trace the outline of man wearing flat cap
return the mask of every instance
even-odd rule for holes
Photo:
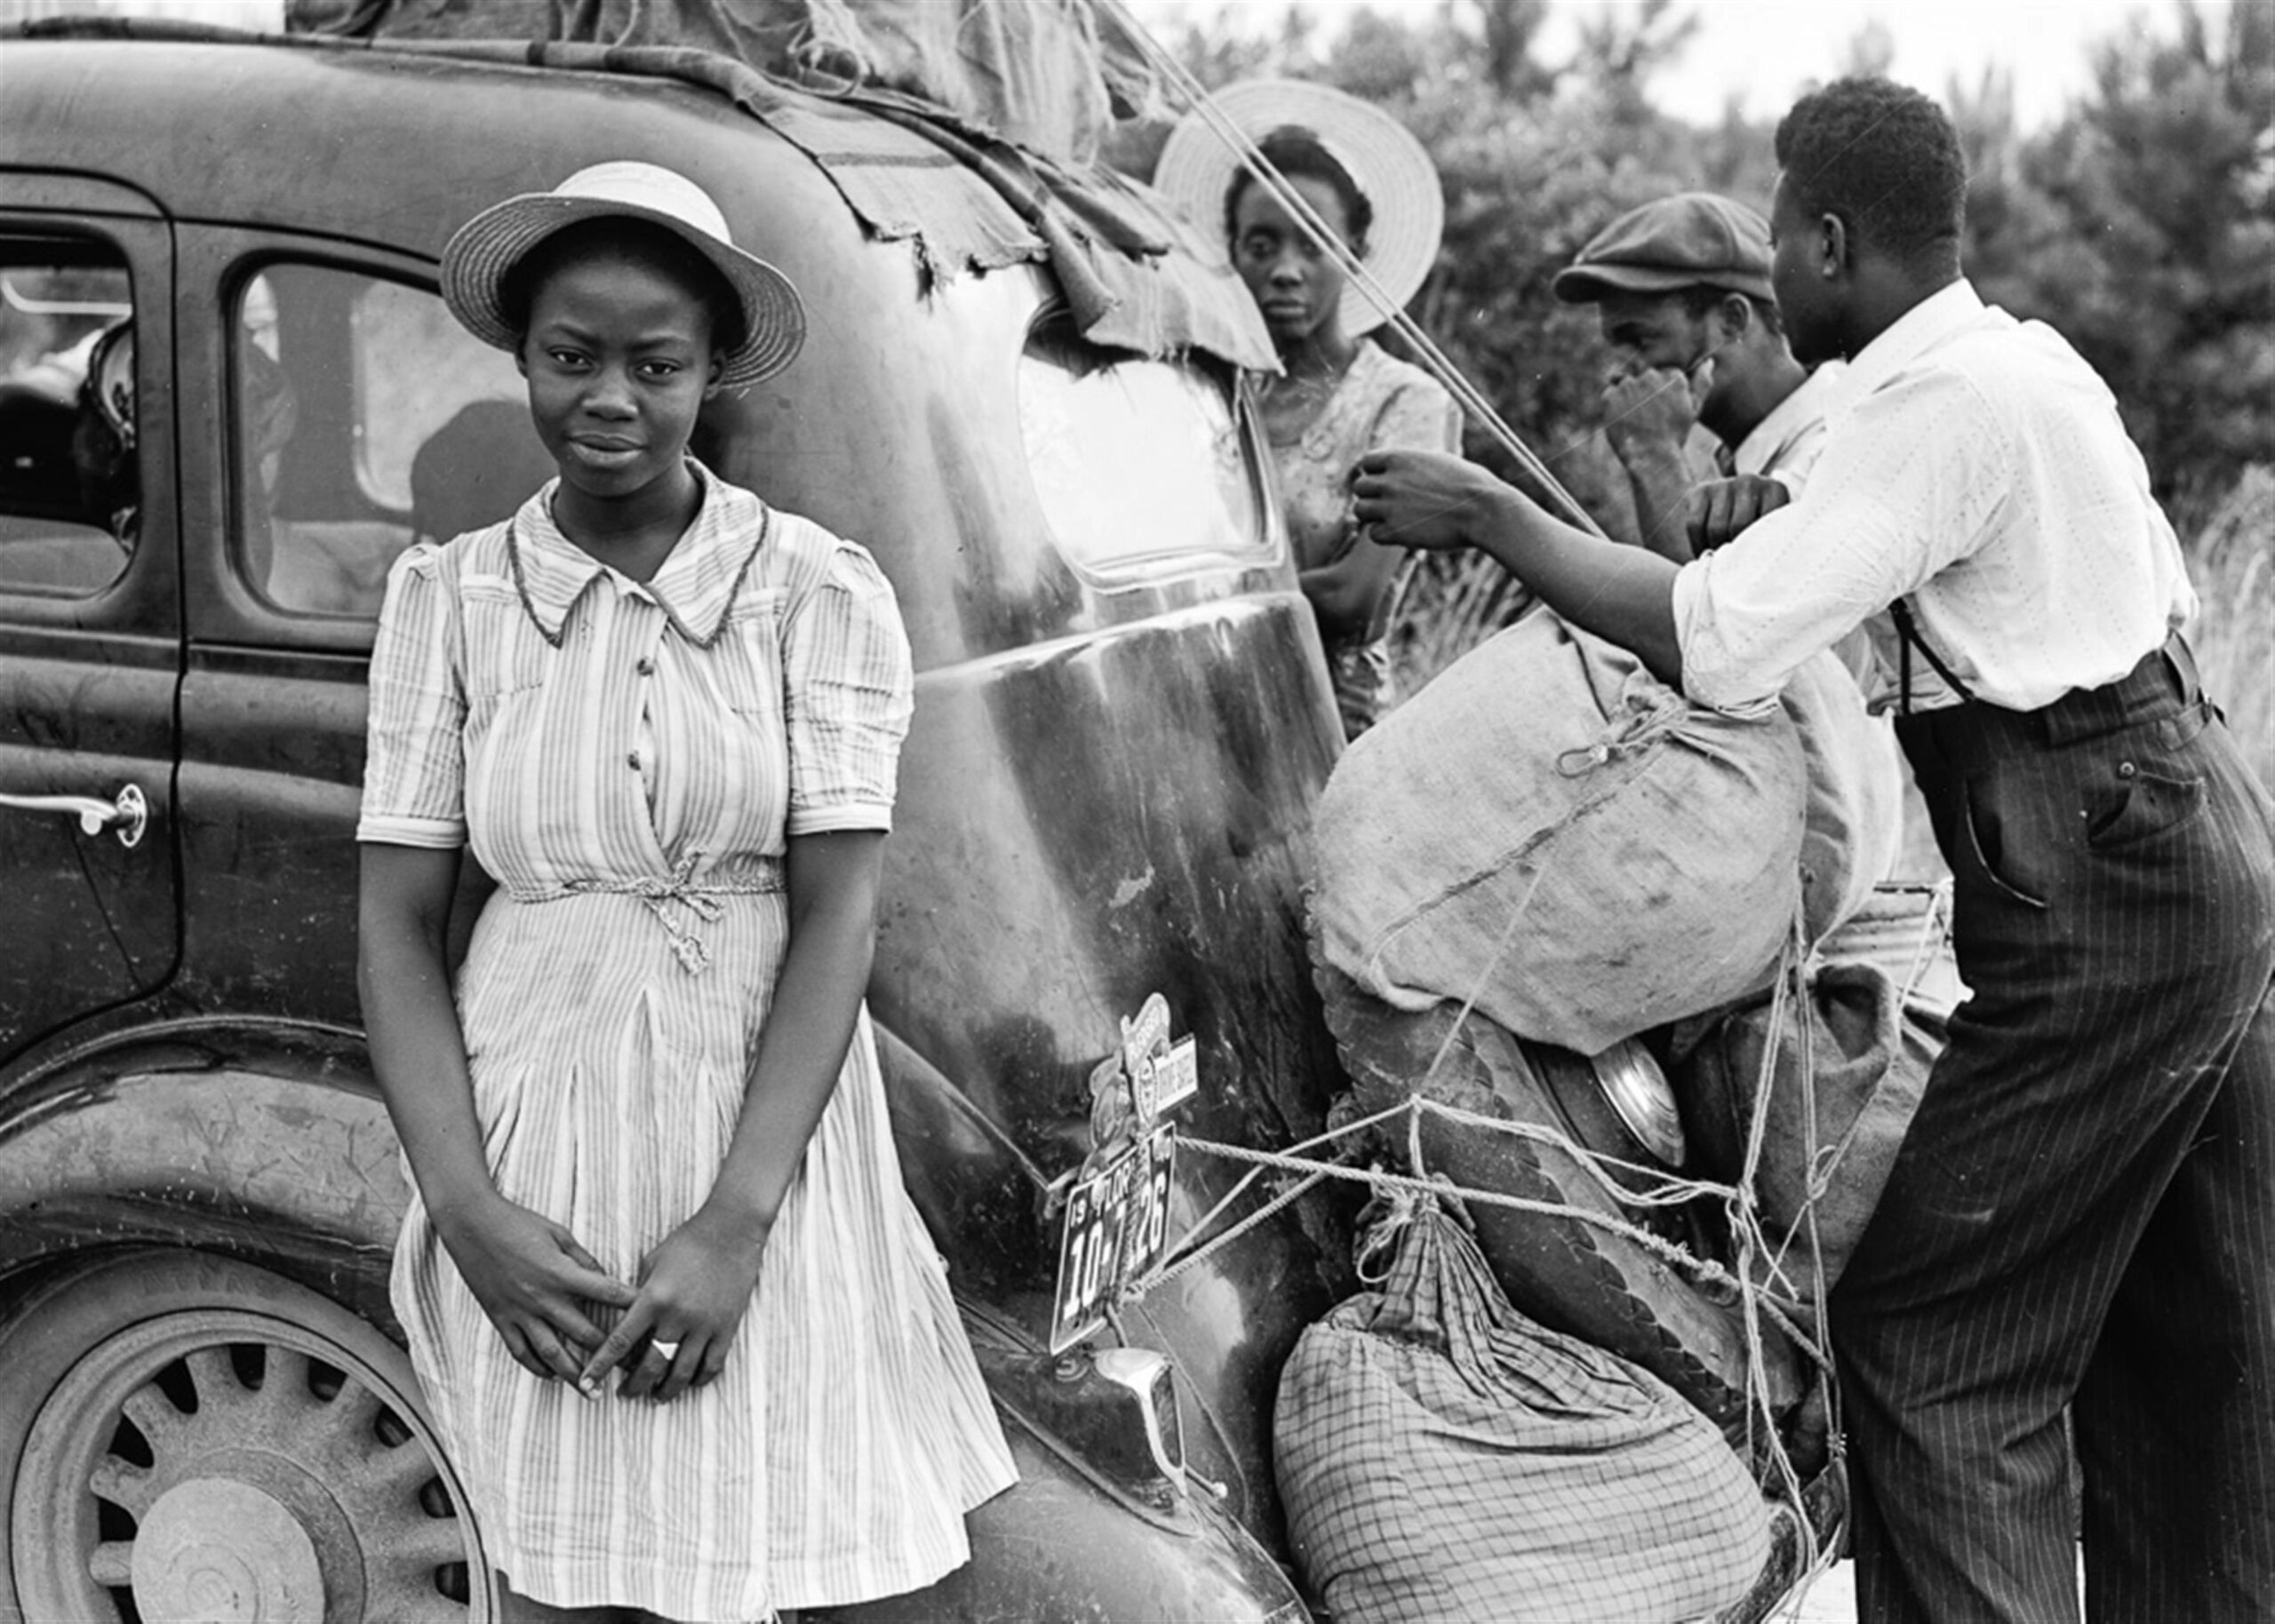
[[[1644,545],[1680,565],[1736,533],[1761,513],[1799,495],[1827,434],[1826,412],[1846,370],[1837,360],[1808,371],[1792,356],[1769,285],[1770,227],[1757,211],[1713,194],[1684,192],[1623,213],[1596,235],[1552,284],[1560,300],[1597,305],[1603,335],[1618,356],[1603,397],[1604,432],[1629,477]],[[1856,861],[1876,880],[1891,878],[1904,848],[1902,762],[1891,725],[1865,714],[1862,692],[1873,682],[1875,657],[1868,638],[1857,633],[1836,643],[1816,681],[1857,690],[1814,722],[1824,752],[1836,728],[1857,814]],[[1683,448],[1695,421],[1717,437],[1720,481],[1694,490]]]
[[[1787,346],[1769,283],[1770,243],[1767,221],[1745,205],[1707,193],[1682,193],[1649,203],[1619,216],[1596,235],[1552,284],[1560,300],[1598,306],[1602,334],[1618,356],[1603,396],[1604,433],[1629,476],[1644,545],[1680,563],[1741,527],[1727,510],[1736,505],[1749,521],[1760,508],[1759,482],[1775,480],[1796,496],[1824,439],[1825,410],[1843,369],[1835,362],[1811,372],[1797,363]],[[1718,465],[1730,482],[1703,493],[1695,504],[1682,448],[1695,421],[1720,441]]]

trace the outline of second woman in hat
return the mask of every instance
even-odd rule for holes
[[[1423,370],[1388,355],[1366,335],[1388,319],[1209,127],[1190,117],[1171,132],[1154,183],[1205,230],[1221,225],[1234,267],[1256,300],[1279,354],[1281,373],[1263,382],[1257,394],[1302,587],[1318,621],[1346,736],[1355,738],[1393,701],[1384,614],[1404,551],[1364,537],[1353,517],[1350,477],[1358,458],[1376,449],[1459,451],[1460,416],[1449,394]],[[1216,102],[1339,237],[1394,305],[1403,305],[1419,289],[1435,257],[1443,215],[1438,177],[1421,143],[1385,113],[1327,85],[1268,79],[1233,85]]]

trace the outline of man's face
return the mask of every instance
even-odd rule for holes
[[[1818,222],[1802,214],[1783,175],[1776,187],[1771,217],[1772,247],[1771,282],[1791,354],[1806,367],[1842,356],[1840,284],[1824,276],[1824,243]]]
[[[1645,293],[1609,291],[1598,305],[1601,334],[1615,354],[1614,378],[1655,369],[1667,369],[1688,373],[1711,353],[1715,342],[1712,314],[1694,317],[1683,293]]]

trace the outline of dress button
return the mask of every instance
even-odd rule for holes
[[[638,673],[643,676],[652,675],[655,669],[655,664],[652,658],[643,657],[637,662],[636,668]]]
[[[2135,763],[2129,760],[2121,763],[2118,769],[2119,777],[2129,779],[2137,776],[2137,768]]]
[[[636,752],[627,754],[626,760],[627,767],[635,771],[639,770],[641,764],[640,757]]]

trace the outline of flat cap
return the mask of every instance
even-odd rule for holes
[[[1665,292],[1696,285],[1724,288],[1760,299],[1771,299],[1769,227],[1762,215],[1741,203],[1712,194],[1690,192],[1656,200],[1618,216],[1585,245],[1571,266],[1558,273],[1551,285],[1558,299],[1569,303],[1598,302],[1611,291]]]

